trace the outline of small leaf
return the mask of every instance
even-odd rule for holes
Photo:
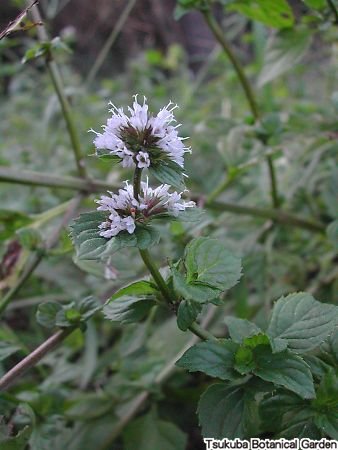
[[[289,348],[294,350],[300,353],[309,351],[317,347],[333,332],[334,328],[338,321],[338,307],[334,305],[322,303],[315,300],[310,294],[304,293],[296,293],[281,298],[275,303],[267,333],[270,337],[285,340]]]
[[[230,336],[234,342],[238,343],[242,343],[244,338],[252,336],[261,332],[260,328],[253,323],[247,320],[229,316],[225,318],[225,324],[227,325]]]
[[[206,303],[211,301],[219,297],[221,291],[208,286],[201,283],[187,283],[183,275],[174,268],[171,268],[173,279],[174,288],[177,294],[187,300],[191,300],[200,303]]]
[[[294,17],[291,8],[286,0],[264,0],[237,0],[229,4],[229,10],[238,12],[252,19],[271,27],[280,28],[291,27],[294,22]]]
[[[247,434],[248,423],[252,415],[251,411],[252,405],[251,399],[244,389],[240,386],[228,386],[223,383],[221,384],[213,384],[204,392],[200,399],[198,407],[199,422],[202,428],[202,435],[207,438],[221,439],[226,438],[231,439],[240,438],[245,438]]]
[[[20,244],[25,248],[32,251],[37,249],[42,246],[42,237],[39,231],[33,228],[26,227],[18,230],[16,233],[19,239]]]
[[[277,78],[296,66],[302,59],[309,47],[311,42],[311,35],[308,30],[301,29],[284,30],[277,34],[272,36],[268,41],[264,59],[263,67],[258,78],[258,86],[261,87]]]
[[[56,317],[58,313],[62,310],[62,306],[58,303],[54,302],[45,302],[47,303],[40,304],[37,311],[36,316],[37,322],[41,325],[47,328],[54,328],[56,325]]]
[[[114,322],[129,323],[138,322],[142,320],[148,313],[152,307],[156,304],[155,300],[144,298],[131,297],[127,296],[123,296],[110,302],[104,306],[103,311],[105,318],[106,318]]]
[[[155,296],[158,292],[158,291],[154,285],[150,282],[145,280],[141,280],[143,281],[138,281],[131,284],[118,290],[111,298],[111,300],[114,300],[122,296],[132,296],[149,295],[154,294]]]
[[[200,371],[210,376],[219,378],[225,380],[231,380],[237,378],[237,376],[233,369],[234,363],[234,356],[238,346],[230,340],[225,340],[219,343],[208,341],[199,343],[187,350],[175,365],[185,368],[190,372]]]
[[[177,322],[178,328],[182,330],[182,331],[186,331],[191,325],[195,321],[202,309],[202,304],[189,300],[184,300],[180,302],[177,313]]]
[[[241,276],[241,260],[227,249],[222,244],[219,240],[202,237],[195,239],[187,246],[185,256],[185,265],[187,269],[187,274],[188,282],[199,282],[221,290],[225,290],[234,286],[238,281]]]
[[[155,166],[151,166],[149,170],[152,175],[161,183],[170,185],[180,190],[184,190],[185,186],[183,172],[183,168],[174,162],[170,161],[162,161]]]
[[[114,165],[119,163],[123,160],[121,158],[116,155],[112,154],[109,149],[96,149],[96,156],[102,160],[106,160],[112,164]]]
[[[312,403],[313,408],[317,411],[314,420],[319,429],[324,431],[330,438],[338,440],[338,377],[332,368],[324,376],[316,393],[317,397]]]

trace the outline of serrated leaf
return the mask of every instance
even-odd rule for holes
[[[238,343],[242,343],[245,338],[252,336],[261,332],[261,329],[251,322],[247,320],[234,317],[230,316],[227,316],[224,321],[228,328],[229,334],[233,341]]]
[[[180,302],[177,313],[177,322],[178,328],[182,330],[182,331],[186,331],[197,318],[202,309],[202,304],[189,300],[184,300]]]
[[[174,288],[177,294],[187,300],[192,300],[199,303],[206,303],[211,301],[218,297],[219,297],[221,291],[213,288],[207,285],[200,283],[187,283],[183,275],[174,268],[170,268],[173,276],[173,282]]]
[[[111,300],[114,300],[122,296],[130,296],[151,295],[155,295],[159,292],[158,291],[154,285],[150,282],[145,280],[141,280],[130,284],[129,285],[122,288],[115,293],[111,298]]]
[[[231,439],[247,437],[247,431],[248,421],[251,420],[251,407],[252,403],[250,398],[244,389],[239,386],[228,386],[223,383],[221,384],[215,384],[209,387],[203,394],[200,399],[198,407],[199,422],[202,428],[202,435],[207,438],[221,439],[226,438]]]
[[[0,341],[0,362],[4,360],[10,356],[16,353],[21,350],[20,347],[14,344],[8,342],[2,341]]]
[[[129,323],[137,322],[142,320],[156,303],[154,299],[131,297],[127,296],[123,296],[110,302],[104,306],[103,311],[105,318],[110,320],[114,322]]]
[[[292,10],[286,0],[264,0],[237,0],[229,4],[229,10],[238,12],[248,17],[253,20],[264,23],[266,25],[271,27],[280,28],[291,27],[294,22],[294,18]]]
[[[164,184],[168,184],[180,190],[185,190],[185,185],[184,180],[183,171],[182,167],[171,161],[166,162],[162,161],[154,167],[150,167],[149,171],[159,182]]]
[[[267,346],[259,346],[254,352],[255,367],[252,371],[252,373],[266,381],[272,382],[278,386],[282,386],[291,391],[306,399],[310,399],[315,397],[314,385],[312,375],[309,367],[302,358],[288,350],[277,353],[272,353],[271,349]]]
[[[152,409],[151,412],[131,422],[126,428],[123,435],[125,450],[148,450],[153,449],[160,450],[185,450],[187,441],[186,435],[174,424],[166,421],[160,420]]]
[[[219,378],[223,380],[232,380],[238,377],[233,369],[234,363],[234,356],[237,349],[238,345],[229,340],[225,340],[219,343],[208,341],[199,343],[187,350],[181,358],[177,361],[176,365],[184,368],[191,372],[200,371],[210,376]]]
[[[324,431],[330,438],[338,440],[338,377],[332,368],[331,370],[327,372],[321,381],[316,393],[317,395],[316,399],[311,403],[316,412],[314,420],[315,423],[319,429]]]
[[[221,290],[225,290],[234,286],[238,281],[241,276],[241,262],[240,258],[232,254],[219,240],[201,237],[193,240],[186,248],[185,257],[185,265],[187,269],[187,278],[188,282],[199,282]]]
[[[36,315],[37,322],[41,325],[47,328],[54,328],[56,325],[56,317],[58,313],[62,310],[62,306],[58,303],[54,302],[45,302],[47,303],[40,304],[38,307]]]
[[[102,308],[102,306],[99,300],[91,296],[80,300],[81,301],[77,302],[76,307],[80,314],[82,322],[83,321],[85,321],[92,317],[94,314]]]
[[[294,29],[290,30],[284,30],[269,38],[265,52],[263,67],[259,75],[257,85],[261,87],[277,78],[296,66],[301,60],[311,44],[311,35],[308,30],[299,29],[297,30]]]
[[[296,293],[281,298],[275,303],[267,332],[270,337],[285,340],[290,348],[300,353],[309,351],[317,347],[333,332],[334,328],[338,321],[338,307],[334,305],[322,303],[315,300],[310,294],[304,293]]]

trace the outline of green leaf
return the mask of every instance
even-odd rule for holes
[[[180,302],[177,313],[177,322],[178,328],[182,330],[182,331],[186,331],[191,325],[195,321],[202,309],[202,304],[189,300],[184,300]]]
[[[127,426],[123,434],[124,446],[124,450],[148,450],[152,449],[161,450],[186,450],[187,437],[177,426],[172,423],[158,419],[157,415],[152,410],[151,412],[135,420]]]
[[[301,399],[298,395],[282,390],[278,390],[271,394],[267,394],[259,404],[259,414],[262,421],[262,431],[270,433],[272,432],[277,433],[276,437],[289,439],[305,437],[317,439],[321,437],[319,430],[314,424],[313,419],[313,411],[310,406],[309,401]]]
[[[177,294],[187,300],[192,300],[199,303],[206,303],[211,301],[219,297],[221,291],[213,288],[207,285],[200,283],[187,283],[183,275],[179,272],[172,266],[171,271],[173,276],[173,280],[174,288]]]
[[[4,360],[8,357],[16,353],[22,349],[18,346],[14,344],[8,343],[10,342],[0,341],[0,362]]]
[[[134,282],[127,286],[122,288],[115,293],[111,298],[111,300],[114,300],[122,296],[129,296],[152,295],[156,295],[158,292],[157,288],[150,282],[145,280],[141,280],[141,281]]]
[[[199,422],[202,428],[202,435],[205,437],[211,437],[215,439],[219,439],[228,438],[228,439],[243,438],[247,436],[248,423],[251,419],[252,413],[252,400],[246,391],[240,386],[228,386],[224,383],[220,384],[215,384],[209,387],[203,394],[200,399],[198,407]]]
[[[113,165],[120,163],[122,160],[121,158],[109,152],[111,151],[107,149],[96,149],[96,156],[102,160],[110,162]]]
[[[225,323],[228,328],[229,334],[233,341],[237,343],[242,343],[243,339],[252,336],[261,332],[260,328],[253,323],[247,320],[243,319],[236,318],[236,317],[229,316],[225,318]]]
[[[56,325],[56,317],[58,313],[62,310],[62,306],[58,303],[54,302],[45,302],[47,303],[40,304],[37,311],[36,316],[37,322],[44,327],[49,328],[54,328]]]
[[[81,320],[84,321],[88,320],[90,318],[98,311],[102,308],[102,305],[99,300],[91,296],[85,298],[78,301],[76,306],[81,316]]]
[[[228,9],[232,11],[236,11],[248,17],[253,20],[264,23],[266,25],[271,27],[280,28],[291,27],[294,22],[294,17],[291,8],[286,0],[237,0],[229,5]]]
[[[316,412],[314,421],[320,430],[324,431],[326,435],[333,439],[338,440],[338,377],[336,372],[332,369],[326,373],[321,382],[316,393],[317,395],[316,399],[311,403]]]
[[[237,349],[235,356],[235,363],[234,367],[237,371],[243,375],[248,373],[254,370],[257,364],[254,351],[257,347],[262,346],[266,346],[270,349],[270,341],[267,335],[261,333],[248,338],[243,339],[243,344]]]
[[[106,318],[114,322],[129,323],[137,322],[142,320],[146,316],[150,310],[156,303],[154,299],[140,298],[127,296],[123,296],[110,302],[104,306],[103,311],[105,318]]]
[[[13,235],[16,230],[27,225],[32,222],[32,219],[28,216],[18,211],[10,210],[0,209],[0,241],[4,241],[8,238]]]
[[[26,227],[18,230],[16,233],[19,239],[20,244],[25,248],[32,251],[37,249],[42,246],[42,237],[39,231],[33,228]]]
[[[149,169],[150,173],[161,183],[170,185],[180,190],[185,190],[185,185],[184,180],[183,171],[182,167],[172,161],[162,161],[155,166],[151,166]]]
[[[181,358],[177,361],[176,365],[185,368],[190,372],[200,371],[210,376],[219,378],[223,380],[232,380],[238,377],[233,369],[234,363],[234,356],[238,346],[230,340],[225,340],[219,343],[208,341],[199,343],[187,350]]]
[[[87,260],[106,259],[123,247],[137,247],[143,249],[148,248],[158,242],[160,237],[158,231],[150,226],[137,225],[134,233],[130,234],[125,231],[120,232],[117,236],[107,239],[99,236],[99,225],[107,219],[107,213],[100,211],[94,211],[82,214],[71,224],[71,237],[76,249],[77,258]]]
[[[277,78],[296,66],[302,59],[311,44],[311,35],[308,30],[300,29],[293,29],[291,30],[284,30],[269,38],[265,52],[263,67],[259,75],[257,85],[261,87]]]
[[[170,216],[171,221],[172,220],[176,220],[182,222],[201,222],[205,213],[206,212],[202,209],[197,207],[190,207],[192,208],[188,208],[183,211],[179,212],[178,216],[176,217]]]
[[[267,346],[260,346],[255,349],[254,354],[255,367],[252,371],[252,373],[264,380],[274,383],[278,386],[282,386],[289,390],[294,392],[303,398],[310,399],[315,397],[314,385],[312,375],[308,365],[304,361],[302,358],[288,350],[277,353],[272,353],[271,349]]]
[[[322,303],[315,300],[310,294],[304,293],[296,293],[281,298],[275,303],[272,314],[267,333],[273,338],[278,338],[287,342],[288,347],[300,353],[309,351],[317,347],[333,332],[334,328],[338,321],[338,307],[334,305]]]
[[[234,286],[238,281],[241,276],[241,260],[230,252],[219,240],[201,237],[193,240],[186,248],[185,257],[185,265],[187,269],[187,282],[199,282],[221,290],[225,290]]]
[[[318,10],[324,9],[327,7],[327,3],[326,0],[303,0],[303,2],[309,7]]]

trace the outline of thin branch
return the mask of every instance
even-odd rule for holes
[[[0,181],[5,182],[26,185],[51,187],[69,189],[78,191],[79,190],[86,192],[98,192],[109,189],[116,189],[118,185],[98,180],[84,179],[76,177],[47,174],[42,174],[38,172],[27,170],[17,169],[5,166],[0,167]]]
[[[266,219],[270,219],[278,223],[289,226],[293,226],[305,229],[309,231],[324,233],[325,231],[325,225],[319,222],[304,218],[298,216],[288,212],[282,211],[278,209],[261,208],[255,207],[243,206],[236,204],[212,201],[205,204],[206,208],[224,212],[231,212],[236,214],[247,215],[257,217],[261,217]]]
[[[114,44],[132,10],[135,5],[137,0],[129,0],[122,12],[114,28],[106,41],[104,45],[101,49],[92,67],[89,72],[88,76],[86,80],[85,85],[89,85],[94,79],[99,71],[107,56],[111,48]]]
[[[60,104],[70,139],[77,167],[79,175],[84,178],[88,175],[85,167],[81,150],[81,146],[75,123],[73,117],[73,113],[65,92],[65,88],[63,83],[61,74],[57,64],[53,59],[52,51],[49,51],[46,61],[47,67]],[[48,34],[44,25],[41,25],[37,30],[39,39],[42,43],[50,40]],[[38,6],[34,5],[31,10],[34,21],[38,22],[42,22],[42,18],[40,14]]]
[[[0,391],[4,391],[19,378],[28,370],[36,365],[45,355],[51,351],[71,333],[74,331],[74,328],[69,328],[58,331],[49,338],[15,366],[0,379]]]

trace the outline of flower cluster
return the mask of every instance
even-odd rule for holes
[[[151,115],[148,111],[148,107],[145,96],[142,104],[138,104],[137,96],[134,96],[134,100],[132,108],[128,107],[129,115],[124,112],[123,108],[118,108],[110,103],[112,116],[103,127],[103,133],[98,133],[93,130],[90,130],[97,134],[94,140],[94,144],[97,150],[108,150],[109,154],[121,157],[122,167],[137,167],[142,169],[158,164],[161,160],[166,161],[171,161],[183,168],[184,164],[184,153],[191,150],[183,145],[183,140],[186,138],[179,137],[177,129],[181,124],[171,125],[176,122],[173,112],[178,106],[170,102],[166,107],[162,108],[156,116]]]
[[[107,238],[115,237],[121,231],[126,231],[131,234],[135,231],[137,223],[143,224],[147,223],[150,218],[163,214],[168,214],[177,218],[179,212],[195,206],[195,203],[191,201],[186,202],[181,199],[182,193],[169,193],[170,186],[165,184],[161,185],[154,189],[148,186],[148,181],[141,183],[141,191],[137,200],[134,196],[134,188],[125,181],[125,189],[120,189],[118,195],[110,192],[110,196],[101,196],[101,199],[96,201],[99,205],[98,210],[103,211],[107,211],[109,214],[106,221],[100,224],[100,236]]]

